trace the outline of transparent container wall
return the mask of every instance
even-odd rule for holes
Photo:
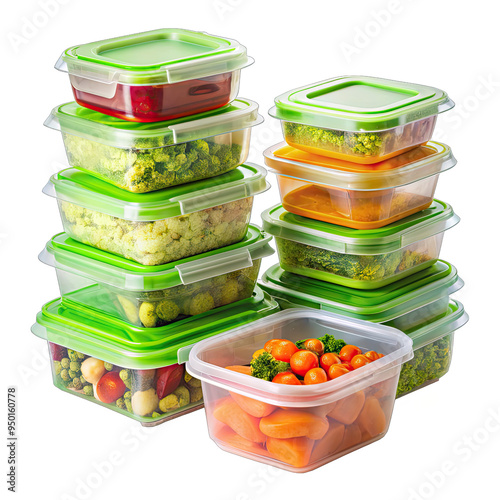
[[[53,343],[48,342],[54,385],[60,389],[137,420],[144,426],[152,426],[201,408],[203,404],[203,396],[200,381],[187,374],[183,365],[176,365],[150,370],[133,370],[111,364]]]
[[[437,114],[417,121],[380,132],[351,132],[322,128],[290,122],[282,121],[283,132],[286,142],[292,147],[323,156],[341,159],[357,163],[369,164],[379,162],[398,155],[430,140],[437,120]]]
[[[314,219],[357,229],[373,229],[382,227],[427,208],[432,203],[439,175],[435,175],[403,186],[388,189],[368,191],[349,190],[325,185],[313,184],[303,180],[277,175],[283,207],[288,211],[292,213]]]
[[[116,254],[144,265],[159,265],[196,255],[241,241],[245,235],[249,224],[253,200],[252,196],[189,214],[156,221],[131,221],[111,216],[67,202],[58,200],[64,231],[76,240],[102,250]]]
[[[437,381],[447,373],[450,367],[452,356],[454,336],[454,332],[450,334],[415,350],[413,359],[403,364],[397,389],[397,398]]]
[[[306,397],[302,407],[299,399],[290,407],[283,405],[276,406],[263,401],[234,393],[206,382],[202,383],[209,434],[218,446],[227,451],[261,462],[295,472],[307,472],[377,440],[385,435],[391,418],[400,368],[400,364],[391,367],[377,378],[368,377],[366,381],[362,380],[350,391],[343,392],[337,400],[326,404],[317,404]],[[389,345],[353,332],[349,334],[339,331],[320,320],[305,318],[286,321],[269,328],[263,327],[250,336],[236,336],[223,344],[205,350],[198,355],[202,361],[219,366],[247,365],[253,353],[272,338],[285,338],[294,342],[303,338],[313,338],[330,333],[360,347],[363,351],[370,350],[387,353]],[[249,375],[249,380],[255,380]]]
[[[313,278],[354,288],[367,289],[378,288],[431,266],[438,260],[444,232],[435,235],[414,243],[395,251],[383,254],[371,255],[360,255],[344,254],[276,237],[276,243],[281,267],[286,271]]]
[[[139,327],[152,328],[163,326],[190,316],[201,314],[216,308],[252,297],[258,275],[261,261],[257,258],[251,267],[232,272],[186,285],[180,285],[165,289],[145,292],[124,290],[90,280],[64,270],[56,270],[61,294],[65,303],[75,303],[122,320]]]
[[[70,74],[70,80],[76,102],[82,106],[113,116],[130,121],[143,122],[155,122],[173,119],[200,113],[221,107],[231,102],[237,96],[240,80],[240,69],[207,77],[168,84],[154,85],[107,84],[87,78]]]
[[[245,162],[248,156],[251,128],[239,131],[231,132],[207,138],[175,145],[162,145],[161,138],[141,139],[128,149],[110,146],[78,136],[62,133],[63,139],[69,164],[74,167],[96,176],[121,188],[134,193],[144,193],[212,177],[228,172]]]

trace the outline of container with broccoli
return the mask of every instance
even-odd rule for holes
[[[48,341],[54,385],[60,389],[137,420],[144,426],[152,426],[201,408],[203,404],[201,382],[187,373],[183,367],[191,345],[201,340],[275,312],[279,306],[267,295],[257,288],[254,297],[249,302],[216,312],[209,318],[182,321],[153,331],[143,328],[133,327],[116,320],[110,322],[106,316],[82,307],[73,307],[60,299],[47,303],[37,317],[37,322],[31,327],[34,334]]]
[[[243,99],[239,99],[219,109],[187,118],[148,124],[126,121],[99,113],[72,103],[63,104],[53,109],[45,124],[49,127],[61,131],[69,163],[73,167],[82,170],[122,189],[135,193],[145,193],[216,176],[233,170],[247,159],[252,127],[262,122],[256,103]]]
[[[43,262],[55,268],[63,301],[103,313],[131,324],[147,328],[158,328],[191,316],[206,315],[215,308],[227,307],[234,302],[251,300],[259,272],[261,259],[272,254],[273,250],[269,244],[271,236],[263,234],[257,227],[251,225],[243,241],[217,250],[159,266],[143,266],[77,242],[64,233],[54,236],[39,257]]]
[[[281,266],[284,270],[301,275],[354,288],[367,289],[379,288],[431,266],[438,259],[444,232],[458,223],[459,219],[450,206],[435,199],[429,208],[382,228],[362,230],[348,228],[306,218],[285,211],[281,204],[263,212],[264,230],[275,236]]]
[[[454,104],[445,92],[432,87],[377,78],[357,76],[347,76],[330,79],[286,92],[275,99],[275,106],[270,111],[270,115],[282,121],[284,137],[289,145],[315,154],[360,163],[371,164],[393,157],[427,142],[431,138],[438,114],[452,108]]]
[[[64,170],[52,176],[44,190],[46,194],[57,198],[64,229],[73,238],[86,244],[147,266],[161,265],[232,244],[244,238],[249,222],[254,195],[264,192],[269,187],[265,179],[266,171],[261,167],[249,164],[240,166],[234,170],[218,177],[144,194],[132,194],[75,169]]]

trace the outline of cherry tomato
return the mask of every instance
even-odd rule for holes
[[[106,403],[112,403],[122,396],[128,390],[120,377],[119,372],[111,371],[106,373],[98,380],[96,387],[96,393],[99,401]]]
[[[344,345],[339,354],[340,359],[343,361],[350,362],[352,358],[356,355],[361,354],[361,349],[353,345]]]
[[[314,353],[318,356],[322,356],[324,352],[324,346],[323,342],[318,339],[312,338],[311,339],[307,339],[304,343],[304,349],[308,350]]]
[[[255,359],[265,352],[267,352],[266,349],[260,349],[256,351],[255,351],[252,356],[253,359]]]
[[[362,354],[358,354],[353,357],[351,361],[351,366],[352,364],[353,369],[357,369],[369,363],[370,363],[370,361],[366,356]]]
[[[339,364],[334,364],[329,368],[328,373],[328,378],[331,380],[339,377],[345,374],[349,373],[349,371],[346,367]]]
[[[320,361],[320,366],[326,371],[328,371],[329,367],[335,364],[340,364],[341,360],[340,359],[336,353],[326,353],[321,356]]]
[[[367,351],[364,355],[370,362],[374,361],[378,359],[379,359],[379,355],[377,352],[373,351]]]
[[[326,371],[322,368],[314,368],[309,370],[304,377],[304,384],[307,385],[322,383],[326,382],[328,379]]]
[[[343,362],[345,363],[341,363],[340,366],[345,367],[349,371],[353,371],[354,368],[352,367],[351,363]]]
[[[294,353],[290,359],[290,364],[293,372],[300,376],[304,376],[310,369],[319,367],[319,363],[317,355],[307,350],[300,350]]]
[[[274,344],[272,347],[271,354],[276,360],[285,362],[289,362],[292,355],[298,351],[298,349],[294,343],[287,340],[283,340]]]
[[[281,372],[276,375],[272,380],[272,382],[277,383],[291,385],[301,385],[301,382],[294,374],[290,372]]]
[[[271,339],[265,343],[264,348],[267,352],[271,353],[272,349],[273,346],[278,343],[282,341],[284,339]]]

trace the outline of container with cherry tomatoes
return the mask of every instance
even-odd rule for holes
[[[192,348],[186,368],[188,373],[202,382],[206,413],[210,437],[225,451],[294,472],[307,472],[382,438],[389,428],[401,366],[412,358],[412,343],[408,336],[392,328],[316,310],[293,309],[279,312],[249,325],[235,328],[225,334],[202,341]]]
[[[190,318],[152,330],[135,326],[97,311],[60,299],[45,303],[32,328],[32,333],[48,342],[54,386],[64,391],[132,418],[145,426],[154,426],[203,407],[203,395],[200,381],[186,373],[184,364],[192,345],[198,341],[266,316],[278,310],[278,305],[269,295],[257,287],[251,300],[208,313],[201,318]]]

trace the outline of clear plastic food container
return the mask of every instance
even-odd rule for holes
[[[310,218],[357,229],[372,229],[382,227],[420,211],[431,205],[440,173],[451,168],[457,163],[448,146],[430,141],[427,145],[418,147],[391,159],[370,165],[359,165],[349,162],[313,155],[281,143],[264,151],[265,162],[277,176],[283,207],[290,212]]]
[[[434,321],[445,315],[448,309],[450,295],[461,289],[464,284],[455,267],[445,261],[439,260],[431,267],[380,288],[372,290],[362,290],[347,288],[343,286],[314,279],[287,272],[275,265],[263,273],[261,287],[277,300],[282,309],[305,307],[327,311],[358,319],[384,324],[401,330],[405,333]]]
[[[452,361],[453,344],[455,331],[465,325],[469,318],[461,303],[457,301],[450,300],[445,314],[427,324],[411,330],[407,334],[413,341],[414,358],[403,364],[397,388],[397,398],[427,386],[432,383],[436,382],[448,372]]]
[[[380,439],[386,434],[391,417],[401,365],[412,357],[411,340],[403,333],[388,327],[344,317],[321,311],[295,309],[277,313],[249,325],[236,328],[215,338],[200,342],[192,348],[186,368],[189,374],[202,381],[209,435],[221,449],[235,454],[294,472],[307,472]],[[271,339],[280,338],[296,341],[307,338],[318,338],[328,333],[366,350],[374,350],[383,354],[382,358],[333,380],[311,385],[287,385],[269,382],[246,374],[226,369],[227,366],[248,364],[254,352]]]
[[[331,79],[292,90],[277,97],[269,114],[282,121],[284,137],[290,146],[319,155],[365,164],[376,163],[398,155],[430,140],[434,129],[438,114],[452,108],[454,104],[445,92],[433,87],[365,76],[345,76]]]
[[[269,186],[265,179],[266,173],[264,168],[251,164],[245,164],[232,171],[213,178],[143,194],[129,193],[95,177],[74,169],[67,169],[53,175],[43,190],[45,194],[57,198],[64,229],[71,237],[83,243],[132,260],[144,265],[160,265],[229,245],[242,240],[248,228],[254,196],[267,190]]]
[[[59,299],[46,303],[31,330],[37,336],[48,341],[54,386],[60,389],[137,420],[144,426],[153,426],[201,408],[203,404],[203,396],[200,382],[185,372],[184,365],[192,345],[202,339],[210,337],[276,312],[279,306],[257,287],[253,299],[243,304],[236,304],[229,309],[215,311],[208,317],[181,321],[154,331],[142,328],[134,327],[82,307],[71,306]]]
[[[460,220],[450,205],[435,199],[430,207],[418,213],[382,228],[362,230],[349,228],[307,218],[285,211],[281,204],[262,212],[264,230],[275,237],[281,266],[286,271],[353,288],[370,289],[382,287],[433,265],[439,257],[444,232],[457,224]]]
[[[206,33],[176,29],[160,29],[152,31],[119,37],[75,46],[65,50],[54,67],[69,74],[75,100],[83,106],[123,119],[141,122],[161,121],[194,114],[218,108],[232,101],[238,93],[241,69],[253,63],[253,59],[247,56],[246,48],[234,40],[213,36]]]
[[[157,328],[191,316],[206,315],[215,308],[226,307],[235,302],[249,300],[252,296],[260,269],[261,259],[275,253],[269,244],[271,236],[263,234],[256,226],[251,226],[242,242],[199,255],[159,266],[144,266],[77,242],[64,233],[55,236],[49,241],[39,257],[42,262],[55,268],[63,301],[118,318],[132,325],[148,328]]]
[[[130,192],[144,193],[219,175],[234,169],[247,160],[252,126],[262,123],[263,119],[258,113],[258,104],[245,99],[239,99],[220,109],[185,118],[150,124],[142,124],[123,120],[84,108],[73,102],[55,107],[45,122],[46,127],[61,131],[69,164]]]

